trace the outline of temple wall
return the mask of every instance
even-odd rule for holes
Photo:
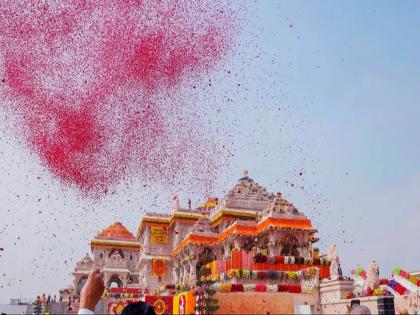
[[[261,292],[257,293],[253,292],[236,292],[234,293],[216,293],[215,296],[219,303],[219,309],[217,314],[294,314],[295,310],[295,305],[311,305],[311,311],[315,314],[320,313],[319,301],[317,293],[311,294],[273,293],[265,293]]]
[[[193,225],[194,224],[189,223],[179,222],[175,222],[171,227],[169,231],[169,244],[171,244],[172,249],[176,247],[186,236],[188,234],[192,231]]]
[[[146,255],[166,256],[170,255],[173,249],[173,233],[168,232],[168,243],[159,243],[153,244],[151,238],[151,226],[146,226],[141,235],[139,240],[142,245],[143,243],[143,250]]]
[[[114,248],[119,249],[123,252],[125,258],[121,259],[128,264],[130,270],[133,271],[137,264],[139,259],[139,251],[123,249],[116,247]],[[96,264],[100,263],[100,265],[105,265],[106,261],[106,259],[108,259],[112,249],[106,248],[94,248],[93,251],[93,259]],[[102,253],[102,258],[101,256]]]
[[[149,260],[145,266],[140,270],[139,283],[141,287],[147,288],[151,290],[154,290],[166,284],[172,284],[173,282],[172,265],[172,261],[167,261],[166,264],[166,271],[165,276],[161,277],[160,281],[158,277],[153,275],[152,268],[152,260]]]

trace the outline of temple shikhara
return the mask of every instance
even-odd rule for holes
[[[204,300],[200,298],[198,280],[204,280],[214,290],[219,309],[216,313],[231,314],[280,313],[325,314],[346,312],[352,300],[357,299],[377,313],[380,308],[394,307],[393,296],[398,295],[409,295],[408,291],[395,292],[391,282],[375,279],[375,268],[370,265],[371,277],[359,267],[354,273],[355,280],[342,275],[337,247],[333,244],[326,255],[320,255],[317,246],[316,229],[309,218],[279,193],[271,193],[252,179],[246,173],[224,197],[210,199],[194,210],[190,201],[185,209],[181,207],[177,196],[173,195],[173,208],[165,213],[145,213],[134,236],[122,223],[117,222],[98,233],[90,243],[92,255],[88,254],[77,263],[73,272],[74,280],[72,286],[60,291],[62,301],[69,301],[72,310],[77,309],[77,299],[91,269],[98,268],[103,272],[106,289],[102,301],[97,307],[100,313],[119,314],[124,306],[132,301],[143,300],[154,305],[157,314],[188,314],[205,313],[198,307]],[[417,282],[410,287],[414,293],[420,285],[413,276],[410,282]],[[208,271],[204,276],[202,270]]]

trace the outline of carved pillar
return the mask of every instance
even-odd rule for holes
[[[183,282],[184,278],[184,266],[182,265],[180,265],[179,278],[179,283],[181,284],[185,283]]]
[[[190,267],[188,262],[184,262],[184,267],[185,269],[184,274],[184,278],[183,282],[184,284],[188,284],[189,282]]]
[[[146,226],[145,230],[144,245],[144,251],[146,254],[150,254],[150,226]]]
[[[197,279],[196,270],[197,259],[195,257],[197,256],[194,256],[194,260],[193,258],[189,263],[190,272],[189,275],[189,284],[194,285]]]
[[[173,244],[175,248],[181,241],[181,225],[180,227],[178,223],[175,223],[174,226],[174,231],[175,231],[174,236],[174,240]]]
[[[73,285],[76,290],[78,284],[81,277],[79,274],[75,274],[74,277]]]
[[[177,284],[181,284],[182,282],[182,262],[180,258],[181,257],[177,257],[176,261],[174,262],[174,266],[173,270],[174,274],[174,283]]]
[[[274,230],[270,231],[268,236],[269,240],[269,248],[270,254],[271,256],[275,256],[280,255],[280,250],[277,246],[276,248],[276,242],[278,238],[278,233],[277,231],[273,229]]]
[[[126,288],[127,286],[127,274],[122,274],[120,277],[121,282],[122,280],[122,284],[123,288]]]
[[[227,259],[231,257],[231,253],[230,246],[229,242],[225,242],[223,245],[225,250],[225,255],[224,253],[225,257],[223,258]]]

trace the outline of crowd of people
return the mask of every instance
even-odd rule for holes
[[[45,293],[44,293],[41,295],[37,296],[36,300],[34,302],[35,305],[42,306],[46,306],[50,305],[51,302],[56,302],[56,296],[55,294],[52,298],[50,294],[49,293],[47,297]]]

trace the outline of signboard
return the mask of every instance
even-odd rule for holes
[[[151,230],[150,239],[151,244],[167,244],[168,242],[168,234],[167,227],[165,226],[151,226]]]
[[[161,277],[165,276],[166,272],[166,260],[164,259],[152,259],[152,271],[154,276]]]
[[[173,303],[173,314],[195,314],[195,309],[194,311],[195,303],[195,299],[194,295],[191,291],[187,291],[174,296]]]

